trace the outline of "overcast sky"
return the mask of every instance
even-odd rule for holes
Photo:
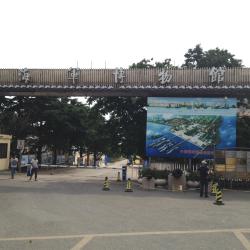
[[[106,63],[106,68],[122,67],[126,68],[134,62],[137,62],[144,58],[153,58],[157,61],[162,61],[166,58],[171,58],[175,65],[181,65],[184,60],[184,55],[189,48],[193,48],[199,42],[205,50],[217,47],[227,49],[239,59],[242,59],[245,66],[250,66],[250,54],[249,50],[250,42],[249,28],[250,22],[250,0],[125,0],[9,0],[0,0],[0,46],[0,68],[68,68],[77,64],[81,68],[90,68],[92,63],[92,68],[104,68]]]

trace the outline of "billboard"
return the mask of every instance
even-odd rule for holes
[[[237,98],[190,98],[158,97],[148,97],[146,147],[146,152],[149,157],[164,157],[203,158],[213,158],[214,150],[221,149],[231,149],[236,147],[236,131],[237,109]]]

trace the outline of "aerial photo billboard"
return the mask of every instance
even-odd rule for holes
[[[203,158],[212,158],[215,149],[231,149],[236,147],[236,131],[237,109],[237,98],[190,98],[158,97],[148,97],[146,147],[146,152],[149,157],[164,157]]]

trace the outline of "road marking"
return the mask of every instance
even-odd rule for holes
[[[235,235],[242,244],[246,249],[246,250],[250,250],[250,243],[246,237],[241,233],[243,232],[237,231],[234,232]]]
[[[95,237],[90,235],[85,237],[80,241],[72,248],[70,249],[73,250],[79,250],[81,249],[89,243],[89,242]]]
[[[93,234],[94,237],[112,237],[127,236],[154,235],[162,235],[181,234],[197,234],[216,233],[234,233],[235,231],[244,232],[250,232],[250,229],[246,228],[248,229],[223,229],[205,230],[196,230],[178,231],[164,231],[146,232],[137,232],[119,233],[111,233],[97,234]]]
[[[159,231],[133,232],[113,233],[88,234],[72,235],[66,235],[46,236],[40,236],[20,237],[0,238],[0,241],[15,241],[36,240],[57,239],[83,238],[84,237],[114,237],[125,236],[156,235],[161,235],[182,234],[196,234],[217,233],[232,233],[239,232],[250,233],[250,228],[244,228],[240,229],[221,229],[201,230],[196,230],[176,231]]]
[[[77,238],[81,238],[85,236],[83,235],[60,235],[56,236],[38,236],[24,237],[20,237],[4,238],[0,238],[0,241],[18,241],[35,240],[42,240],[59,239],[66,239]]]

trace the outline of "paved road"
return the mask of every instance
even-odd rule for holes
[[[225,206],[213,206],[213,198],[201,199],[196,191],[192,191],[180,193],[173,193],[165,190],[149,191],[144,191],[138,185],[134,185],[134,193],[124,193],[124,184],[116,182],[115,170],[112,165],[109,169],[81,169],[55,170],[52,175],[48,172],[40,174],[38,182],[28,182],[24,176],[20,175],[13,181],[4,173],[0,174],[0,249],[51,249],[60,250],[65,249],[104,250],[141,249],[146,250],[157,249],[193,249],[233,249],[237,250],[250,249],[250,192],[226,191],[224,195]],[[111,191],[107,192],[102,191],[103,179],[107,174],[114,179],[111,182]]]

